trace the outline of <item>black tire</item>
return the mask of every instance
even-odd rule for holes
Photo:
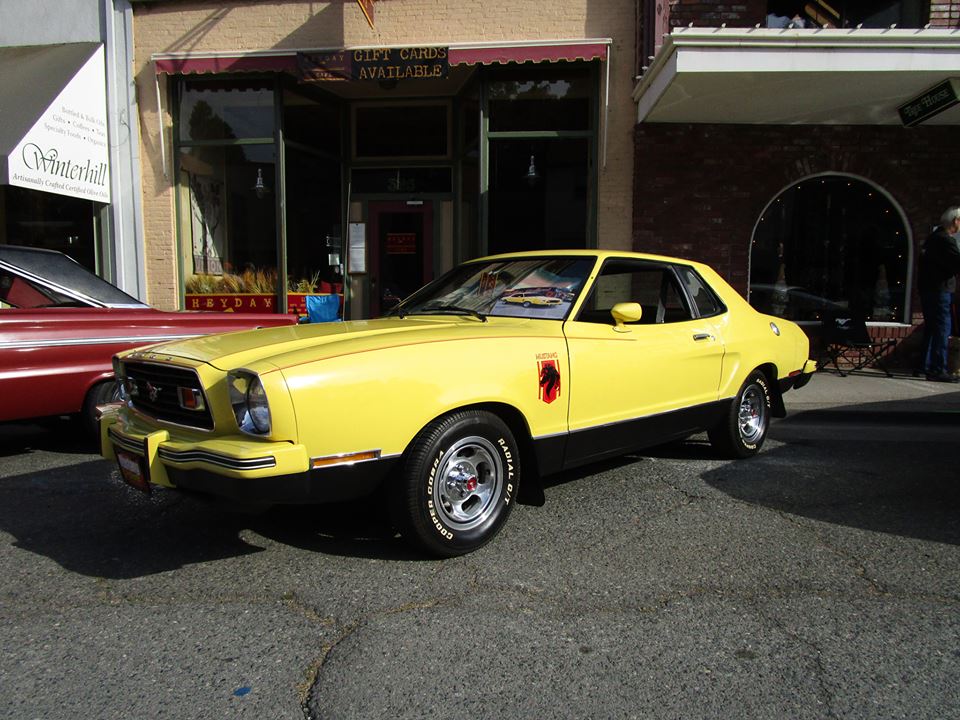
[[[86,436],[93,439],[99,439],[99,424],[96,413],[96,406],[120,401],[119,387],[116,381],[112,379],[95,384],[88,392],[82,407],[80,420]]]
[[[760,371],[754,371],[744,382],[722,421],[707,432],[712,446],[725,457],[736,458],[750,457],[758,453],[762,446],[768,432],[771,414],[771,394],[768,380]]]
[[[430,554],[443,557],[453,557],[474,551],[490,541],[504,524],[514,503],[519,484],[520,472],[519,456],[513,435],[505,423],[497,416],[485,411],[467,410],[453,413],[433,421],[420,432],[407,452],[393,507],[394,521],[404,538]]]
[[[529,308],[531,305],[532,304],[528,301],[524,301],[522,304],[522,307],[525,308]]]

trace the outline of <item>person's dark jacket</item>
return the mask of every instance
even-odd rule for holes
[[[918,289],[921,294],[933,292],[956,292],[956,277],[960,270],[960,248],[956,239],[938,226],[927,239],[920,252],[918,275]]]

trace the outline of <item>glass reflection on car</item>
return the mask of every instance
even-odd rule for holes
[[[596,262],[594,257],[575,257],[543,258],[501,261],[485,261],[467,264],[459,267],[418,291],[392,310],[390,314],[403,318],[412,315],[449,314],[472,316],[482,320],[488,317],[524,317],[557,320],[565,319]]]

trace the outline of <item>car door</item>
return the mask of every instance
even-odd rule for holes
[[[703,427],[705,416],[715,411],[724,351],[718,323],[708,317],[701,317],[688,295],[677,269],[667,263],[621,259],[608,259],[575,319],[564,324],[570,359],[568,457],[573,464],[686,435]],[[610,311],[618,303],[638,303],[643,310],[639,321],[616,325]]]

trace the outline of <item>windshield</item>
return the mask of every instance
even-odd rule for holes
[[[393,314],[402,316],[422,314],[458,314],[469,315],[484,319],[488,316],[507,317],[523,317],[558,320],[565,319],[596,262],[596,257],[542,257],[468,263],[459,267],[417,292],[393,310]]]

